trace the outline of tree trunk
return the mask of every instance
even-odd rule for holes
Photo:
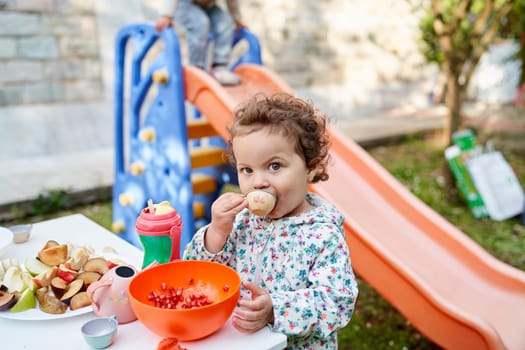
[[[461,96],[461,90],[460,86],[458,82],[458,76],[452,72],[447,73],[447,83],[445,101],[448,111],[448,118],[447,118],[444,130],[445,145],[450,146],[452,143],[452,136],[454,132],[458,131],[461,121],[461,109],[462,105]]]
[[[444,144],[449,147],[452,143],[452,135],[459,130],[461,119],[461,109],[462,105],[461,92],[461,88],[458,82],[458,76],[450,69],[447,74],[447,81],[445,101],[448,111],[448,116],[445,124],[444,133]],[[454,177],[447,163],[445,162],[442,173],[444,180],[444,190],[446,198],[451,203],[454,199],[456,194]]]

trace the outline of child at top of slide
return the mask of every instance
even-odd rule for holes
[[[156,31],[162,31],[174,23],[186,32],[190,64],[206,70],[208,39],[209,34],[213,33],[214,40],[211,73],[217,81],[226,86],[239,84],[240,80],[238,76],[228,70],[228,63],[230,58],[234,33],[236,28],[243,27],[237,0],[226,0],[228,11],[224,11],[215,1],[167,0],[162,0],[160,14],[155,24]]]

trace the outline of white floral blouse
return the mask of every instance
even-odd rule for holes
[[[313,193],[309,193],[306,198],[314,208],[295,217],[285,217],[274,220],[255,216],[244,210],[236,216],[232,232],[222,250],[216,254],[211,254],[204,248],[203,240],[207,227],[201,228],[185,248],[184,259],[209,260],[225,264],[235,269],[245,281],[256,282],[271,295],[274,313],[274,324],[270,326],[272,330],[287,335],[288,349],[337,349],[337,330],[347,325],[353,313],[358,293],[358,287],[352,268],[343,228],[343,216],[334,206]],[[241,296],[248,297],[247,291],[242,291]]]

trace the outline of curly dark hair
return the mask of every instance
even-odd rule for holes
[[[301,156],[305,162],[307,169],[314,172],[312,183],[328,180],[327,165],[329,158],[328,150],[330,145],[328,136],[326,132],[327,117],[316,109],[310,101],[306,101],[286,93],[278,93],[270,96],[258,94],[240,105],[235,109],[233,125],[228,129],[230,136],[228,157],[231,162],[236,163],[232,149],[232,141],[236,136],[244,135],[263,128],[270,128],[270,132],[278,133],[294,142],[297,154]]]

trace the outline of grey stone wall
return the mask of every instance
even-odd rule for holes
[[[410,82],[426,79],[427,69],[416,45],[418,37],[417,22],[418,14],[413,12],[407,1],[383,0],[365,1],[359,0],[283,1],[242,0],[241,7],[245,23],[261,39],[264,63],[274,70],[294,88],[317,88],[331,86],[345,87],[342,92],[350,106],[366,106],[387,107],[410,94],[414,88]],[[1,0],[0,6],[0,105],[19,105],[39,103],[62,103],[101,100],[109,82],[102,78],[102,50],[110,50],[99,42],[101,28],[97,17],[105,15],[97,11],[96,0]],[[157,16],[159,0],[142,0],[138,19],[153,21]],[[129,0],[130,5],[138,0]]]
[[[95,16],[94,0],[2,0],[0,4],[0,73],[0,105],[20,105],[40,103],[57,103],[101,100],[102,94],[100,53]]]

